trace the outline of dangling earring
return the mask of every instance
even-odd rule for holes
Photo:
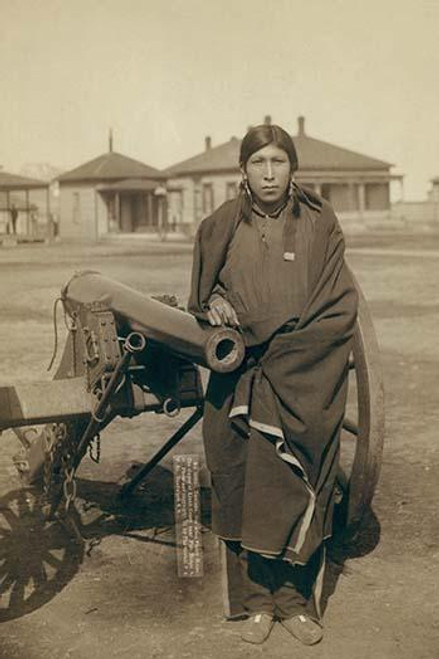
[[[241,212],[243,217],[247,222],[250,221],[251,216],[251,212],[253,204],[253,200],[251,190],[248,181],[247,177],[243,172],[240,186],[243,193],[242,204]]]
[[[290,181],[288,193],[288,198],[290,199],[293,197],[295,186],[294,176],[292,176]]]
[[[251,203],[252,201],[252,195],[251,190],[249,186],[247,177],[244,174],[242,180],[241,184],[244,191],[250,201]]]
[[[290,198],[293,202],[292,207],[293,214],[296,218],[300,216],[300,204],[298,194],[298,190],[293,177],[291,179],[290,186],[289,190]]]

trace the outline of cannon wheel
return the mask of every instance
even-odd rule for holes
[[[350,365],[354,375],[349,384],[351,393],[341,440],[341,462],[343,466],[344,454],[348,454],[349,475],[342,471],[340,475],[340,484],[343,491],[344,522],[347,532],[353,534],[358,530],[362,517],[371,503],[379,477],[384,439],[384,390],[378,343],[367,304],[358,283],[355,281],[359,297],[359,307]],[[349,417],[350,413],[350,404],[356,411],[356,418],[353,422]]]
[[[0,499],[0,623],[25,615],[44,605],[63,589],[78,571],[83,560],[84,548],[72,533],[69,527],[57,519],[48,521],[44,511],[41,498],[30,489],[12,490]]]

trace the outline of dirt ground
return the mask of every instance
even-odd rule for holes
[[[238,639],[242,622],[225,622],[222,613],[221,576],[218,545],[209,529],[207,474],[202,473],[204,577],[178,579],[173,512],[172,453],[158,466],[130,504],[121,505],[116,497],[120,481],[159,447],[188,413],[173,420],[152,414],[115,421],[102,435],[102,458],[99,466],[86,457],[78,473],[78,514],[87,543],[77,543],[59,523],[45,523],[33,494],[22,491],[11,458],[19,446],[12,430],[2,433],[0,463],[0,659],[100,659],[106,657],[141,659],[205,659],[261,657],[335,659],[435,659],[439,657],[439,560],[437,403],[439,358],[438,323],[439,235],[360,236],[349,241],[348,259],[369,302],[380,345],[386,392],[386,437],[380,482],[357,543],[333,545],[325,588],[325,639],[314,648],[303,648],[278,625],[263,647],[246,646]],[[31,245],[0,249],[0,385],[51,379],[46,369],[53,349],[52,305],[62,285],[77,269],[94,269],[149,293],[173,293],[186,300],[192,248],[188,244],[151,242],[141,239],[103,244],[92,247]],[[174,451],[203,454],[198,426]],[[60,313],[58,326],[62,335],[63,320]]]

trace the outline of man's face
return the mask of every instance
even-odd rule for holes
[[[247,176],[249,186],[257,201],[266,207],[275,206],[285,197],[291,178],[291,166],[287,153],[279,147],[273,144],[269,144],[255,152],[251,155],[246,164],[244,172]]]

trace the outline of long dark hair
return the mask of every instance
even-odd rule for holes
[[[245,168],[246,163],[253,153],[266,146],[272,144],[282,149],[287,153],[291,166],[291,172],[294,173],[298,168],[298,159],[296,149],[293,141],[290,135],[278,125],[272,125],[262,124],[249,129],[241,143],[239,163],[241,167]]]

